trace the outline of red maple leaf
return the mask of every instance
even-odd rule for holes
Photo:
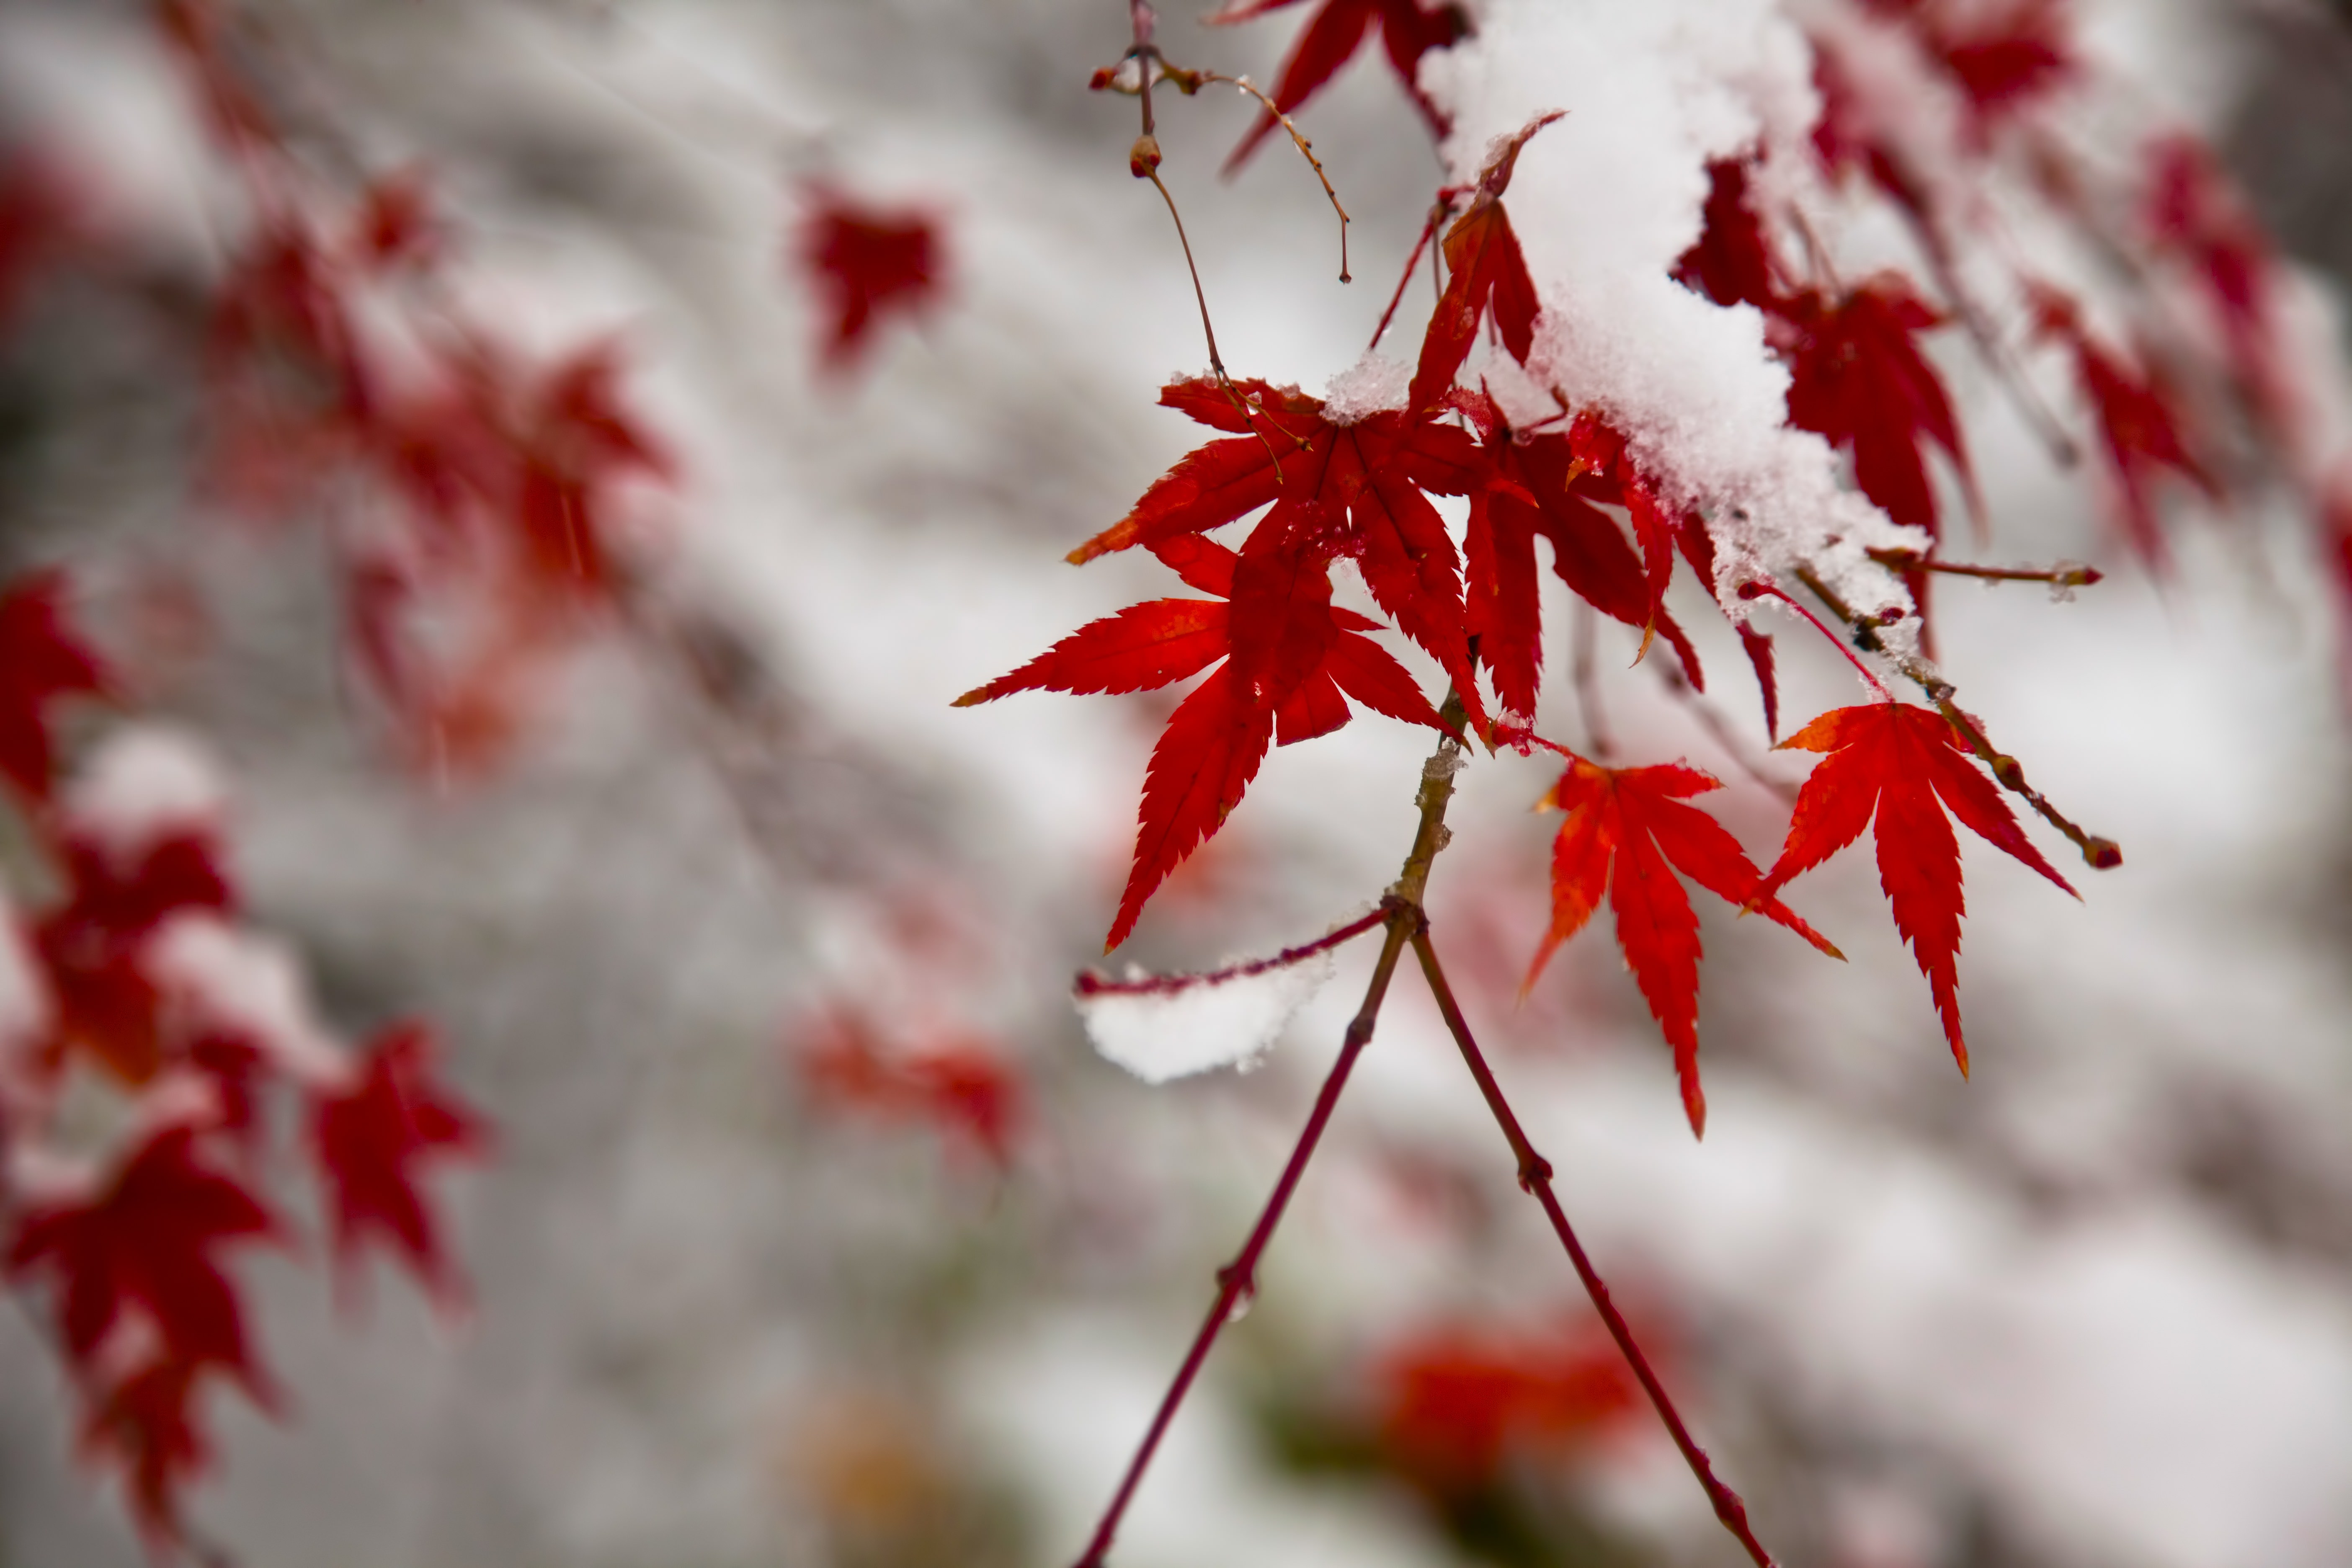
[[[1456,1492],[1491,1480],[1502,1460],[1516,1447],[1566,1447],[1589,1440],[1642,1405],[1641,1388],[1613,1342],[1601,1334],[1570,1326],[1539,1335],[1449,1325],[1423,1331],[1389,1350],[1373,1377],[1382,1394],[1381,1427],[1385,1446],[1414,1480],[1443,1493]]]
[[[1196,536],[1171,532],[1154,550],[1192,585],[1229,600],[1166,599],[1144,603],[1081,628],[1033,661],[956,700],[963,707],[1028,689],[1118,693],[1157,689],[1226,661],[1178,705],[1152,754],[1141,801],[1134,865],[1105,949],[1124,942],[1151,892],[1175,866],[1217,829],[1239,801],[1272,743],[1291,744],[1337,730],[1351,717],[1345,697],[1406,722],[1444,726],[1408,671],[1365,634],[1380,624],[1330,603],[1329,555],[1301,534],[1261,529],[1240,554]]]
[[[820,365],[832,374],[848,371],[872,350],[876,333],[892,316],[918,316],[936,303],[941,285],[944,258],[938,216],[923,209],[875,207],[826,182],[812,181],[803,189],[808,208],[793,242],[795,260],[821,296],[828,317]]]
[[[1449,0],[1425,7],[1417,0],[1327,0],[1299,35],[1272,96],[1279,113],[1289,114],[1303,107],[1360,47],[1370,29],[1378,26],[1391,67],[1434,135],[1444,135],[1447,121],[1417,86],[1418,61],[1430,50],[1447,48],[1472,30],[1465,9]],[[1235,0],[1205,19],[1212,26],[1235,25],[1298,4],[1300,0]],[[1274,114],[1263,111],[1226,162],[1226,173],[1237,169],[1278,123]]]
[[[1814,431],[1852,455],[1856,485],[1895,522],[1939,534],[1939,517],[1925,455],[1928,443],[1941,447],[1974,502],[1974,480],[1956,417],[1939,376],[1919,350],[1917,336],[1945,321],[1897,274],[1882,272],[1832,303],[1817,290],[1805,289],[1788,300],[1778,313],[1776,342],[1790,365],[1788,418],[1798,428]]]
[[[443,1249],[440,1224],[418,1186],[421,1165],[433,1161],[485,1154],[488,1140],[488,1124],[434,1075],[437,1044],[428,1028],[414,1023],[387,1027],[370,1046],[354,1086],[340,1093],[322,1096],[313,1104],[311,1145],[328,1193],[335,1251],[347,1279],[352,1276],[362,1245],[373,1238],[404,1261],[425,1287],[448,1305],[461,1302],[466,1288],[457,1266]]]
[[[1704,205],[1702,237],[1678,258],[1674,276],[1685,286],[1720,304],[1748,303],[1770,312],[1780,298],[1777,271],[1760,219],[1748,198],[1748,161],[1725,158],[1708,164],[1709,191]]]
[[[1994,126],[2065,85],[2079,72],[2063,0],[1975,0],[1958,5],[1950,0],[1871,0],[1871,8],[1909,26],[1924,48],[1962,92],[1968,111],[1967,133],[1972,146],[1982,151]]]
[[[182,1490],[203,1474],[212,1458],[209,1438],[196,1420],[194,1406],[205,1380],[202,1369],[161,1359],[92,1394],[81,1424],[82,1454],[92,1462],[113,1465],[121,1471],[133,1515],[159,1558],[182,1542],[179,1499]]]
[[[1615,918],[1619,944],[1645,999],[1673,1049],[1685,1107],[1695,1133],[1703,1133],[1706,1110],[1696,1064],[1697,968],[1702,953],[1696,919],[1675,869],[1738,907],[1754,906],[1834,958],[1837,949],[1760,887],[1759,874],[1735,839],[1714,818],[1684,800],[1722,787],[1713,777],[1679,763],[1615,771],[1571,755],[1569,768],[1541,804],[1566,812],[1552,854],[1552,922],[1530,966],[1522,990],[1531,986],[1559,945],[1584,927],[1606,893]]]
[[[1468,208],[1448,228],[1442,246],[1450,278],[1427,329],[1407,402],[1414,409],[1431,406],[1450,389],[1475,341],[1480,319],[1490,313],[1505,348],[1515,359],[1524,362],[1532,347],[1533,322],[1540,306],[1502,201],[1522,147],[1538,131],[1563,116],[1556,110],[1531,120],[1496,150],[1485,165]]]
[[[1001,1173],[1011,1167],[1015,1139],[1025,1118],[1025,1096],[1019,1074],[1000,1055],[979,1041],[959,1037],[928,1044],[909,1054],[887,1050],[867,1018],[852,1009],[835,1009],[823,1016],[805,1037],[798,1057],[799,1072],[814,1099],[822,1103],[852,1107],[886,1119],[928,1122],[975,1150]]]
[[[1068,554],[1074,564],[1135,545],[1149,546],[1215,529],[1276,501],[1248,538],[1245,553],[1265,557],[1309,554],[1352,559],[1375,600],[1405,635],[1436,658],[1482,728],[1485,717],[1469,662],[1457,552],[1428,494],[1467,495],[1484,476],[1485,462],[1466,431],[1439,422],[1434,410],[1379,411],[1346,425],[1327,418],[1321,400],[1255,380],[1229,384],[1186,377],[1163,387],[1160,402],[1207,426],[1235,434],[1199,447],[1148,489],[1128,517]]]
[[[1948,1043],[1965,1076],[1969,1063],[1957,997],[1956,963],[1965,908],[1958,847],[1945,809],[1974,832],[2072,894],[2075,891],[2029,842],[1992,783],[1977,767],[1958,731],[1939,712],[1887,700],[1836,710],[1815,719],[1780,746],[1825,753],[1801,791],[1783,850],[1751,901],[1762,899],[1855,840],[1873,821],[1880,879],[1898,930],[1928,982]]]
[[[43,571],[23,575],[0,596],[0,774],[33,801],[47,801],[52,788],[55,754],[49,719],[50,707],[63,697],[102,693],[108,684],[103,666],[69,626],[64,613],[65,583],[61,573]]]
[[[2233,374],[2243,394],[2262,416],[2276,422],[2285,418],[2287,394],[2271,335],[2276,264],[2269,240],[2208,148],[2193,137],[2184,133],[2160,138],[2150,145],[2147,221],[2156,246],[2178,258],[2196,278],[2219,322]]]
[[[1456,394],[1451,401],[1477,428],[1489,468],[1473,491],[1465,541],[1466,629],[1477,641],[1477,658],[1488,669],[1498,704],[1521,727],[1530,722],[1540,682],[1540,607],[1534,544],[1538,534],[1551,542],[1556,574],[1593,608],[1639,630],[1661,632],[1674,646],[1693,685],[1704,690],[1705,679],[1694,647],[1662,602],[1664,574],[1671,573],[1671,547],[1661,541],[1665,511],[1624,453],[1623,443],[1587,419],[1570,434],[1515,435],[1484,395]],[[1624,505],[1646,547],[1657,551],[1658,577],[1628,545],[1619,525],[1599,509],[1601,504]]]
[[[2048,285],[2030,284],[2039,334],[2065,343],[2074,354],[2078,387],[2098,426],[2101,443],[2116,484],[2116,496],[2125,534],[2145,560],[2160,566],[2168,557],[2155,507],[2154,487],[2168,474],[2193,484],[2217,500],[2221,493],[2218,483],[2187,449],[2176,402],[2167,383],[2152,371],[2143,373],[2124,355],[2104,345],[2082,323],[2073,301]]]
[[[163,1059],[158,991],[141,965],[141,952],[148,938],[172,915],[185,910],[230,911],[237,899],[222,868],[219,845],[208,832],[173,831],[130,855],[73,833],[59,847],[69,896],[35,925],[34,939],[58,1005],[47,1054],[53,1065],[77,1048],[127,1083],[144,1083],[159,1069]]]
[[[156,1335],[162,1358],[188,1368],[214,1366],[236,1377],[265,1405],[271,1403],[267,1378],[251,1354],[237,1294],[215,1254],[221,1247],[277,1237],[277,1221],[244,1184],[199,1158],[195,1130],[182,1124],[162,1130],[140,1146],[102,1192],[87,1203],[36,1207],[26,1215],[9,1246],[8,1270],[16,1277],[48,1275],[58,1289],[57,1312],[62,1344],[75,1366],[90,1369],[110,1332],[133,1313]]]

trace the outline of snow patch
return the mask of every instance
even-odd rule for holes
[[[1172,992],[1141,994],[1104,991],[1076,998],[1082,1025],[1098,1053],[1148,1083],[1157,1084],[1229,1065],[1245,1071],[1255,1065],[1292,1019],[1333,974],[1333,959],[1328,951],[1296,963],[1257,973],[1198,984]]]
[[[1400,410],[1406,406],[1413,367],[1370,351],[1351,367],[1330,377],[1324,397],[1323,416],[1335,426],[1350,426],[1380,412]]]
[[[274,941],[233,928],[211,914],[191,912],[175,916],[151,940],[142,957],[150,980],[195,1010],[206,1022],[246,1037],[291,1077],[315,1089],[329,1090],[347,1086],[352,1073],[348,1059],[314,1018],[300,969],[290,951]]]
[[[226,809],[226,789],[209,753],[194,737],[172,726],[142,725],[119,731],[103,743],[68,790],[64,808],[71,826],[117,854],[135,854],[174,834],[214,827]]]

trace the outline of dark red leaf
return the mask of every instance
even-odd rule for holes
[[[0,595],[0,775],[33,801],[47,801],[51,792],[55,764],[50,710],[61,698],[103,693],[108,683],[103,666],[68,623],[64,609],[66,584],[60,573],[47,570],[23,575]]]
[[[1522,362],[1532,349],[1532,330],[1539,303],[1502,201],[1520,152],[1529,138],[1563,115],[1556,110],[1538,116],[1501,145],[1486,164],[1469,206],[1450,226],[1442,243],[1450,278],[1428,326],[1408,397],[1409,407],[1432,407],[1449,391],[1475,341],[1480,320],[1490,313],[1506,351]]]
[[[1384,49],[1400,80],[1434,134],[1444,134],[1445,121],[1416,84],[1419,61],[1430,50],[1448,47],[1470,30],[1467,14],[1451,0],[1443,0],[1426,8],[1417,0],[1327,0],[1301,31],[1271,95],[1280,114],[1295,114],[1360,50],[1370,29],[1377,26],[1382,31]],[[1298,4],[1300,0],[1237,0],[1204,19],[1212,26],[1236,25]],[[1275,114],[1262,111],[1223,166],[1228,174],[1238,168],[1277,125]]]
[[[355,1271],[362,1247],[373,1239],[407,1265],[425,1287],[447,1305],[461,1304],[466,1290],[461,1273],[444,1249],[441,1223],[419,1186],[426,1165],[455,1158],[480,1159],[488,1152],[489,1129],[483,1118],[436,1076],[436,1040],[422,1025],[404,1024],[385,1029],[369,1046],[350,1089],[319,1097],[312,1105],[311,1147],[327,1194],[335,1252],[347,1279]]]
[[[822,368],[834,374],[847,371],[872,351],[876,331],[894,316],[918,317],[936,304],[944,277],[945,258],[938,216],[919,208],[887,208],[871,205],[830,184],[818,180],[803,187],[807,210],[794,239],[795,261],[823,299],[827,330],[821,352]]]
[[[1747,160],[1727,158],[1708,164],[1709,192],[1704,205],[1702,236],[1677,261],[1675,275],[1678,281],[1722,305],[1747,303],[1769,310],[1779,296],[1778,279],[1762,225],[1749,200]]]

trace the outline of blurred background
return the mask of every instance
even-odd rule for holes
[[[949,702],[1087,620],[1165,589],[1150,563],[1061,563],[1197,438],[1155,389],[1204,358],[1168,215],[1124,167],[1134,107],[1085,87],[1128,43],[1111,0],[239,0],[289,144],[320,169],[424,170],[440,221],[436,288],[534,363],[607,343],[629,414],[666,458],[617,503],[642,543],[625,594],[533,668],[468,766],[409,749],[346,648],[334,492],[257,521],[208,471],[207,321],[232,250],[233,174],[143,4],[10,0],[0,10],[0,136],[76,172],[78,250],[25,287],[0,347],[0,572],[62,562],[143,710],[199,732],[232,784],[234,858],[258,922],[296,944],[325,1016],[350,1032],[419,1011],[447,1031],[450,1075],[497,1123],[496,1157],[449,1187],[473,1306],[452,1317],[388,1277],[353,1310],[321,1284],[315,1241],[244,1258],[287,1418],[220,1400],[221,1462],[193,1510],[242,1564],[362,1568],[988,1568],[1074,1558],[1302,1121],[1371,957],[1355,949],[1259,1067],[1147,1087],[1094,1055],[1068,1001],[1124,880],[1138,784],[1167,696]],[[1691,1140],[1655,1027],[1598,925],[1517,998],[1546,912],[1542,762],[1476,758],[1430,893],[1439,946],[1589,1245],[1777,1556],[1815,1568],[2316,1568],[2352,1562],[2352,784],[2336,621],[2313,545],[2259,506],[2180,528],[2177,571],[2152,580],[1957,343],[1948,344],[2003,561],[2091,560],[2109,577],[2063,604],[2034,585],[1941,595],[1943,655],[1969,705],[2068,810],[2126,849],[2076,905],[1971,839],[1962,985],[1976,1066],[1963,1082],[1859,850],[1791,897],[1853,960],[1841,967],[1706,899],[1702,1036],[1710,1129]],[[1262,1274],[1150,1475],[1117,1554],[1126,1568],[1701,1568],[1740,1559],[1622,1375],[1419,987],[1402,984]],[[1162,94],[1160,135],[1225,358],[1236,373],[1315,387],[1358,359],[1442,173],[1397,82],[1367,57],[1317,101],[1307,127],[1351,216],[1355,284],[1334,282],[1332,216],[1308,171],[1278,144],[1221,184],[1245,102]],[[2221,148],[2284,249],[2337,289],[2352,286],[2352,37],[2340,8],[2252,0],[2084,5],[2094,57]],[[1271,759],[1241,812],[1159,897],[1121,962],[1195,968],[1307,939],[1370,907],[1409,845],[1423,739],[1371,720]],[[1786,807],[1742,770],[1801,779],[1766,742],[1736,641],[1684,581],[1675,593],[1716,680],[1712,726],[1612,622],[1596,630],[1600,711],[1623,758],[1690,761],[1731,783],[1720,814],[1759,860],[1777,847]],[[0,1318],[0,1562],[98,1568],[143,1560],[110,1490],[75,1466],[68,1394],[37,1335]],[[937,226],[940,296],[827,368],[828,303],[803,257],[832,191]],[[1302,14],[1204,34],[1188,0],[1162,20],[1173,58],[1270,79]],[[1832,653],[1781,638],[1786,714],[1853,700]],[[1574,742],[1593,721],[1555,674],[1544,727]]]

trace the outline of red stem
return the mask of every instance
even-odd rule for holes
[[[1413,275],[1423,250],[1433,238],[1437,226],[1449,208],[1443,200],[1433,204],[1394,291],[1380,320],[1367,350],[1376,349],[1386,334]]]
[[[1892,694],[1873,672],[1860,660],[1843,637],[1833,632],[1806,607],[1775,586],[1763,582],[1749,582],[1738,590],[1742,598],[1769,597],[1783,604],[1808,622],[1833,644],[1883,700],[1893,701]]]
[[[1378,917],[1388,922],[1388,935],[1362,1005],[1347,1029],[1342,1047],[1277,1183],[1238,1256],[1217,1274],[1220,1289],[1076,1568],[1101,1568],[1120,1521],[1162,1438],[1223,1327],[1255,1291],[1256,1268],[1325,1130],[1358,1058],[1371,1037],[1377,1016],[1411,928],[1419,922],[1418,908],[1391,899]]]
[[[1073,989],[1079,998],[1101,995],[1173,995],[1200,986],[1220,984],[1235,979],[1252,977],[1288,967],[1338,947],[1387,921],[1391,912],[1387,901],[1365,916],[1309,942],[1284,950],[1268,958],[1248,961],[1202,973],[1147,976],[1125,981],[1108,979],[1088,971],[1076,975]]]
[[[1550,1164],[1533,1147],[1510,1108],[1468,1027],[1430,942],[1425,922],[1418,922],[1410,939],[1442,1014],[1518,1163],[1520,1186],[1537,1197],[1593,1304],[1727,1530],[1739,1542],[1758,1568],[1776,1568],[1772,1559],[1752,1532],[1742,1499],[1716,1476],[1707,1454],[1697,1445],[1586,1255],[1552,1189]]]

